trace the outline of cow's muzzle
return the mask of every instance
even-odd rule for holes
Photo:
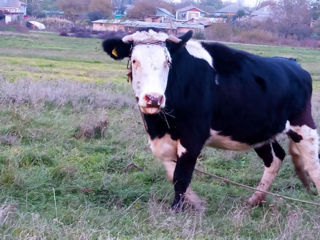
[[[144,103],[140,104],[141,111],[146,114],[154,114],[158,113],[163,106],[164,104],[164,96],[160,94],[156,93],[151,93],[149,94],[145,94],[143,98],[143,102]]]

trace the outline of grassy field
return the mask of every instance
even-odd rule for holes
[[[202,215],[189,210],[176,215],[168,209],[173,198],[173,190],[159,161],[154,158],[149,149],[141,120],[129,85],[126,81],[126,62],[114,62],[101,51],[101,40],[58,37],[52,34],[36,33],[22,34],[0,33],[0,239],[209,239],[320,239],[320,209],[313,206],[285,201],[269,196],[265,205],[248,209],[242,204],[252,192],[196,174],[191,185],[201,198],[206,200],[206,213]],[[263,164],[252,151],[239,153],[205,149],[199,159],[198,168],[255,187],[260,179],[263,169]],[[315,90],[320,89],[320,50],[310,49],[232,44],[232,46],[265,56],[283,56],[296,58],[313,76]],[[287,156],[271,191],[300,199],[319,202],[319,197],[308,195],[295,175],[290,158]],[[320,95],[316,92],[313,105],[314,115],[320,126]],[[286,141],[282,138],[281,143],[286,146]]]

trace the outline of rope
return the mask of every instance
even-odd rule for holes
[[[195,170],[195,171],[203,175],[209,176],[213,178],[217,179],[223,182],[226,182],[233,185],[241,187],[247,189],[255,191],[257,191],[277,197],[287,200],[298,202],[299,202],[320,207],[320,203],[311,202],[309,201],[301,200],[294,198],[289,197],[279,194],[274,193],[267,191],[260,190],[253,187],[248,186],[231,180],[212,174],[196,169]]]

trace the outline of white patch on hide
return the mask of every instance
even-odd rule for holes
[[[264,199],[266,194],[262,192],[261,191],[268,191],[279,170],[281,166],[282,162],[275,154],[272,146],[271,144],[271,149],[273,158],[270,167],[266,167],[265,166],[263,175],[257,188],[259,191],[255,191],[255,193],[249,198],[248,203],[251,205],[257,205],[261,203]]]
[[[301,161],[303,164],[305,169],[308,173],[312,180],[315,184],[319,194],[320,194],[320,164],[318,156],[319,150],[319,137],[316,129],[313,129],[305,125],[300,126],[291,126],[290,129],[298,134],[302,136],[302,140],[298,142],[293,142],[295,141],[290,140],[290,152],[293,158],[296,158],[295,161]]]
[[[209,65],[213,68],[213,60],[210,54],[202,47],[201,43],[197,42],[198,41],[194,41],[190,40],[192,41],[188,41],[186,45],[186,48],[189,53],[190,54],[195,57],[207,61]]]
[[[210,131],[210,136],[206,143],[206,145],[213,147],[218,148],[229,150],[234,150],[241,151],[249,149],[251,146],[247,144],[239,142],[233,140],[228,136],[219,135],[219,132],[212,129]]]
[[[177,140],[177,152],[179,157],[180,157],[185,153],[186,153],[187,150],[184,148],[180,141],[181,140]]]

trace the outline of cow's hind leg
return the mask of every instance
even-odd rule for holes
[[[274,179],[278,172],[283,160],[285,156],[285,152],[284,151],[277,141],[275,141],[271,143],[268,143],[258,148],[254,148],[259,157],[263,159],[265,167],[263,175],[261,180],[257,188],[257,189],[252,196],[248,199],[247,203],[250,205],[257,205],[264,201],[265,197],[266,194],[260,191],[268,191],[269,188]]]
[[[178,156],[180,150],[179,147],[179,141],[173,141],[169,135],[166,135],[161,138],[157,138],[153,140],[150,140],[150,146],[153,153],[156,157],[160,159],[165,168],[167,175],[168,179],[173,182],[174,171],[176,167],[177,156]],[[185,196],[185,200],[190,206],[196,210],[201,212],[205,210],[205,201],[201,200],[198,196],[192,189],[189,185],[186,191]]]
[[[306,187],[309,188],[309,176],[316,186],[317,190],[320,196],[320,166],[318,153],[319,151],[319,139],[315,124],[312,117],[311,112],[311,103],[310,99],[309,99],[305,108],[302,112],[290,120],[290,128],[287,133],[290,138],[290,142],[289,149],[298,176]]]
[[[318,143],[319,145],[318,135],[317,131],[311,127],[306,125],[300,126],[291,126],[288,134],[291,138],[289,148],[295,168],[297,175],[300,179],[306,188],[309,190],[309,176],[315,184],[318,192],[320,196],[320,167],[318,155]]]

